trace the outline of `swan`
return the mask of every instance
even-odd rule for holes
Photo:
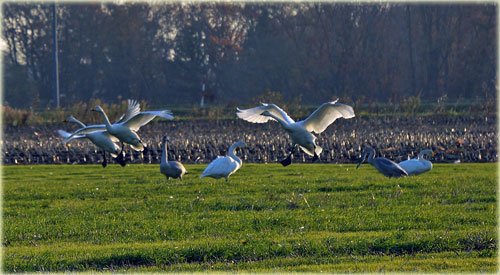
[[[347,119],[355,116],[354,110],[351,106],[340,103],[337,103],[338,99],[334,101],[325,103],[319,107],[308,117],[301,121],[295,122],[288,114],[275,104],[270,104],[264,103],[260,106],[244,110],[237,108],[237,116],[246,121],[254,123],[265,123],[271,120],[277,120],[288,133],[292,140],[292,151],[287,158],[280,162],[283,166],[287,166],[291,164],[291,158],[294,150],[297,145],[307,154],[313,157],[313,161],[317,160],[323,149],[315,143],[316,137],[312,133],[320,134],[331,124],[338,118],[343,118]]]
[[[362,159],[358,164],[356,168],[359,168],[364,161],[366,160],[379,171],[379,172],[388,177],[399,177],[406,176],[409,174],[396,163],[386,158],[380,157],[374,158],[375,154],[375,150],[370,147],[366,147],[363,151]],[[366,157],[369,153],[368,158]]]
[[[97,106],[92,110],[101,113],[104,118],[105,124],[98,125],[94,125],[77,130],[72,134],[81,134],[99,130],[105,130],[120,140],[123,149],[124,142],[128,144],[136,151],[144,151],[146,146],[142,141],[136,132],[142,127],[158,116],[170,120],[174,118],[170,110],[154,111],[140,111],[139,103],[134,100],[128,100],[128,108],[125,114],[116,122],[112,124],[111,123],[107,115],[101,106]]]
[[[180,162],[176,161],[169,161],[168,158],[167,142],[169,141],[168,137],[164,136],[163,138],[163,142],[162,155],[160,166],[160,172],[165,175],[167,179],[172,178],[178,178],[182,180],[183,175],[187,173],[186,169],[185,168]]]
[[[242,165],[242,160],[235,155],[236,148],[241,148],[247,145],[242,141],[238,141],[232,145],[228,150],[228,156],[219,156],[210,163],[203,172],[200,178],[207,177],[211,177],[217,179],[224,177],[227,181],[229,176],[237,171]]]
[[[423,158],[426,156],[431,156],[433,155],[433,151],[429,149],[425,149],[427,150],[424,150],[419,153],[417,158],[412,159],[400,162],[399,164],[408,174],[409,175],[417,175],[431,170],[433,166],[432,162]]]
[[[83,134],[73,135],[63,130],[57,130],[59,135],[64,138],[63,143],[65,144],[75,139],[81,139],[85,138],[89,139],[92,143],[98,147],[103,150],[103,159],[102,166],[105,167],[107,166],[107,162],[106,153],[107,152],[120,163],[121,167],[125,165],[125,162],[122,156],[120,147],[114,142],[118,142],[118,139],[109,134],[107,131],[94,131],[89,133]],[[66,121],[71,122],[78,124],[83,128],[87,126],[73,116],[69,116]]]

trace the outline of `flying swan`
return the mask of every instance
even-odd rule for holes
[[[103,159],[102,166],[106,167],[107,165],[106,151],[122,166],[125,166],[125,161],[121,153],[120,147],[114,142],[118,142],[118,139],[111,135],[105,130],[97,131],[89,132],[91,133],[73,135],[63,130],[57,130],[59,135],[64,138],[63,143],[65,144],[75,139],[82,139],[86,138],[90,140],[96,146],[103,150]],[[83,128],[87,126],[73,116],[69,116],[65,121],[75,123],[79,125]]]
[[[340,103],[337,103],[338,99],[334,101],[325,103],[318,108],[308,117],[301,121],[295,122],[288,114],[275,104],[268,104],[264,103],[260,106],[244,110],[237,108],[237,116],[246,121],[254,123],[265,123],[271,120],[277,120],[288,133],[292,140],[292,150],[288,157],[281,162],[282,166],[287,166],[291,164],[291,158],[294,150],[297,145],[307,154],[313,157],[313,161],[317,160],[323,149],[315,143],[316,137],[312,133],[320,134],[338,118],[342,118],[349,119],[355,116],[354,110],[351,106]]]
[[[138,102],[134,100],[128,100],[129,105],[125,114],[116,122],[112,124],[102,107],[97,106],[92,110],[102,114],[104,118],[105,124],[88,126],[80,129],[74,132],[73,135],[87,133],[99,130],[105,130],[120,140],[123,150],[124,143],[129,144],[135,151],[143,151],[146,146],[140,138],[137,133],[140,128],[148,123],[156,117],[160,117],[171,120],[173,116],[170,110],[154,111],[140,111],[140,107]]]

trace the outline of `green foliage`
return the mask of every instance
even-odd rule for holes
[[[286,168],[276,164],[245,164],[229,181],[197,178],[206,165],[186,165],[189,173],[183,181],[164,179],[157,165],[130,165],[124,168],[112,164],[105,169],[95,165],[13,166],[4,167],[3,224],[4,267],[7,272],[106,270],[117,271],[200,271],[207,270],[364,272],[391,271],[491,272],[496,270],[497,241],[496,226],[496,164],[466,164],[454,165],[436,164],[432,171],[421,176],[398,179],[387,179],[368,166],[355,170],[354,165],[296,164]]]

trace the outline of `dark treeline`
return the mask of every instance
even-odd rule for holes
[[[60,87],[63,105],[95,98],[114,103],[123,98],[145,99],[153,105],[194,104],[200,101],[202,82],[206,84],[206,98],[219,104],[244,103],[267,91],[280,91],[287,100],[298,100],[315,104],[336,97],[353,102],[401,102],[411,97],[434,102],[439,99],[484,101],[495,97],[496,65],[496,7],[492,4],[347,4],[301,3],[274,4],[216,3],[128,4],[60,4],[56,6],[60,73]],[[13,107],[44,107],[54,102],[52,5],[44,3],[19,4],[3,3],[3,38],[6,44],[4,55],[4,100]]]

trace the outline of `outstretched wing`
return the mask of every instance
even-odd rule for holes
[[[138,114],[140,113],[140,106],[138,101],[129,99],[128,102],[128,107],[125,113],[120,117],[116,123],[120,123],[125,122],[130,119],[134,117]]]
[[[72,141],[70,140],[86,138],[84,135],[73,135],[70,133],[63,130],[57,130],[57,133],[64,139],[63,142],[65,145],[68,142]]]
[[[70,115],[66,120],[66,121],[75,123],[79,125],[83,128],[87,126],[82,122],[77,119],[72,115]]]
[[[86,134],[97,131],[101,131],[106,130],[106,126],[103,124],[99,124],[95,125],[91,125],[78,129],[72,134],[70,135],[79,135]]]
[[[289,124],[296,122],[288,116],[288,114],[279,107],[277,105],[273,104],[262,103],[262,105],[260,106],[248,109],[241,109],[237,108],[237,116],[242,119],[249,122],[256,123],[265,123],[271,120],[275,120],[274,118],[267,116],[261,114],[266,111],[267,111],[271,114],[281,119]]]
[[[322,132],[331,124],[338,118],[351,118],[355,116],[354,110],[351,106],[340,103],[339,104],[336,99],[335,101],[329,102],[323,104],[317,109],[306,119],[298,122],[300,125],[310,132],[314,132],[318,134]]]
[[[126,126],[133,131],[137,131],[143,126],[148,123],[156,117],[161,117],[169,120],[173,119],[172,111],[168,110],[163,110],[161,111],[147,111],[138,113],[138,114],[124,122],[125,127]]]

